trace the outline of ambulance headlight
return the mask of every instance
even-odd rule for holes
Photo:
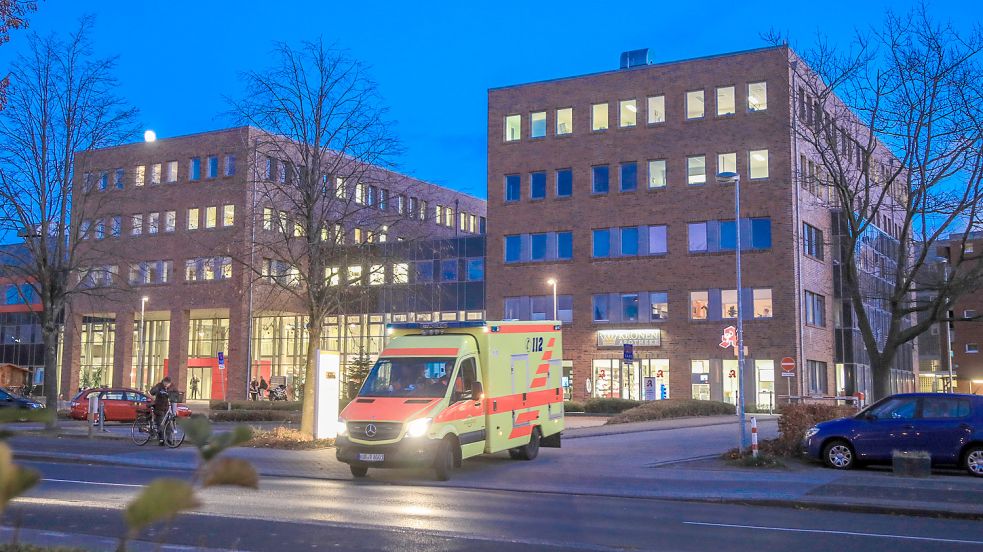
[[[347,435],[347,424],[344,420],[340,419],[336,423],[336,434],[339,436],[343,436]]]
[[[412,437],[421,437],[425,435],[430,428],[432,421],[432,417],[428,417],[415,420],[409,423],[407,427],[407,436]]]

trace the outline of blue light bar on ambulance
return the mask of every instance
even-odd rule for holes
[[[460,321],[458,322],[420,322],[392,323],[387,325],[387,330],[401,329],[402,330],[420,330],[425,335],[440,335],[446,330],[453,329],[486,327],[485,321]]]

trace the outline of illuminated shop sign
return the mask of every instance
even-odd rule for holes
[[[641,347],[657,347],[661,346],[661,329],[634,329],[632,330],[599,330],[597,333],[597,347],[622,347],[626,344],[630,344]]]

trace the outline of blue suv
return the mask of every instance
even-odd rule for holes
[[[983,477],[983,396],[957,394],[916,393],[894,395],[877,402],[852,417],[833,420],[817,424],[806,432],[803,442],[803,451],[806,456],[822,461],[832,469],[849,469],[861,463],[890,463],[893,451],[927,451],[931,456],[933,465],[957,465],[964,468],[972,475]]]

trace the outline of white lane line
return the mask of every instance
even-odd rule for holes
[[[67,483],[71,483],[89,485],[114,486],[121,487],[141,488],[144,485],[132,484],[127,484],[102,482],[60,479],[44,478],[40,481]]]
[[[933,542],[959,544],[983,544],[983,541],[952,539],[899,535],[876,533],[868,533],[845,531],[811,529],[789,528],[760,526],[684,521],[683,524],[692,525],[733,528],[789,532],[812,533],[852,536],[871,537]]]

